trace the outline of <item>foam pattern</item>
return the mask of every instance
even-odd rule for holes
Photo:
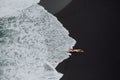
[[[55,68],[60,62],[69,57],[70,54],[69,54],[66,52],[65,51],[71,48],[75,45],[76,41],[69,36],[69,33],[57,19],[56,17],[55,17],[44,9],[43,7],[36,4],[34,4],[29,7],[20,11],[18,15],[6,17],[6,16],[0,18],[0,80],[59,80],[62,76],[62,74],[58,73],[55,69]]]

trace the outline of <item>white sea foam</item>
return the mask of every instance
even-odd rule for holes
[[[42,7],[36,4],[34,4],[27,8],[20,11],[19,14],[14,16],[14,15],[8,17],[6,16],[0,18],[0,80],[46,80],[59,80],[62,76],[62,74],[58,73],[55,69],[55,68],[62,60],[66,59],[69,55],[69,54],[65,52],[67,50],[73,47],[75,43],[75,40],[70,37],[69,38],[69,33],[57,19],[56,17],[49,13]]]
[[[19,11],[24,9],[30,6],[39,2],[41,0],[0,0],[0,17],[8,16],[17,15]]]

